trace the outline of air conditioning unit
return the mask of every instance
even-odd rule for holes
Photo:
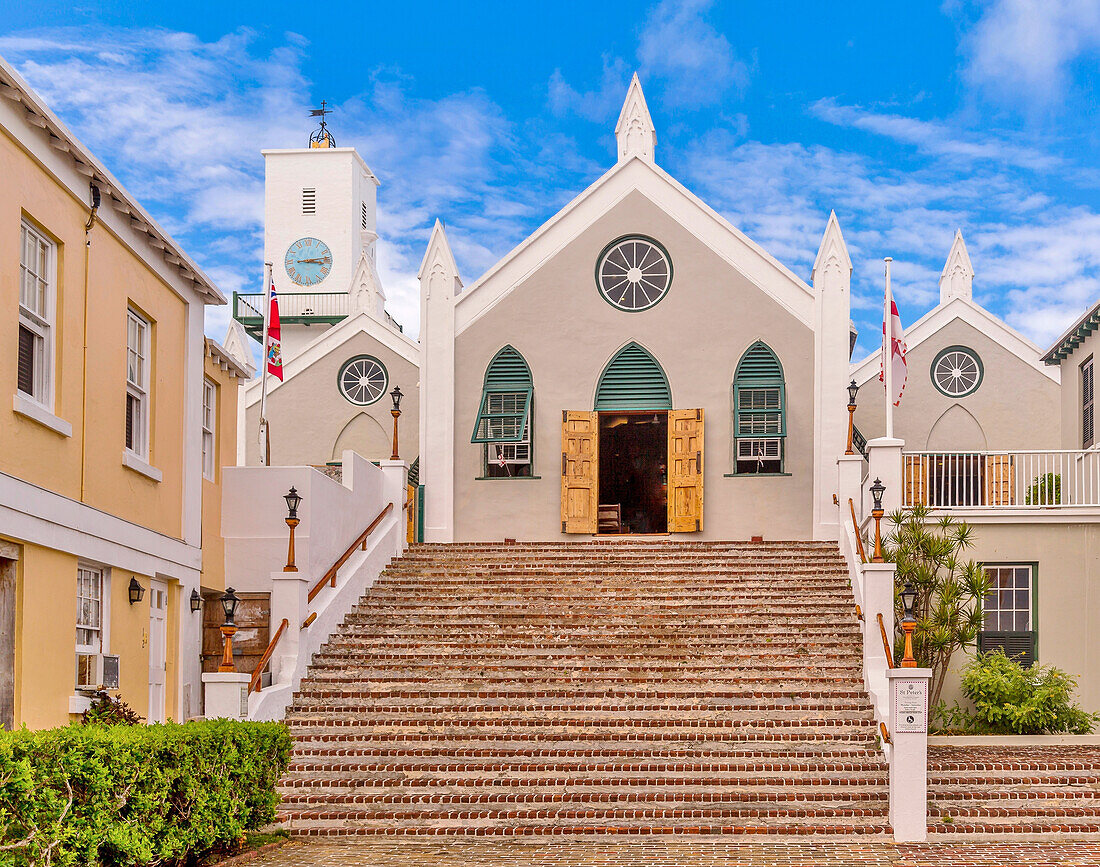
[[[92,691],[100,689],[113,690],[119,688],[119,655],[89,654],[77,654],[77,678],[76,689],[81,690]]]
[[[777,460],[780,456],[781,439],[776,438],[768,439],[738,439],[738,460]]]

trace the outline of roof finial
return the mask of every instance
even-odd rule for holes
[[[961,229],[957,229],[944,267],[939,282],[941,298],[940,303],[944,304],[955,298],[962,298],[966,300],[972,300],[972,287],[974,275],[974,270],[962,234]]]
[[[326,119],[327,114],[334,110],[327,107],[326,101],[322,100],[321,107],[310,111],[310,117],[321,117],[319,129],[310,134],[310,148],[332,148],[336,147],[336,142],[327,128]]]
[[[615,130],[618,147],[618,161],[622,162],[635,155],[652,164],[655,160],[656,134],[654,125],[645,100],[637,73],[634,73]]]

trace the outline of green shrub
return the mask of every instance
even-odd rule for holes
[[[1100,719],[1100,715],[1087,713],[1071,701],[1077,680],[1057,668],[1037,666],[1026,668],[999,649],[976,656],[964,669],[962,683],[964,693],[975,706],[972,712],[955,703],[951,709],[941,703],[935,711],[945,729],[966,734],[1010,734],[1025,735],[1049,733],[1089,734]]]
[[[105,691],[100,690],[96,692],[90,708],[81,715],[81,723],[85,725],[97,724],[102,725],[141,725],[145,720],[120,697],[115,698]]]
[[[0,863],[28,865],[137,865],[174,862],[240,841],[245,831],[271,822],[278,799],[274,787],[287,767],[291,740],[283,724],[212,721],[150,726],[108,725],[76,726],[40,731],[0,732]]]
[[[1027,491],[1025,499],[1025,505],[1061,505],[1061,474],[1047,473],[1037,477]]]

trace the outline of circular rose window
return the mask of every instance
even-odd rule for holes
[[[596,276],[600,294],[613,305],[625,311],[635,312],[647,309],[655,305],[667,294],[672,278],[672,264],[666,251],[656,241],[638,236],[630,236],[613,241],[604,251],[598,260]]]
[[[369,405],[380,399],[386,391],[388,383],[388,374],[381,362],[371,356],[361,355],[352,358],[343,365],[338,376],[338,386],[344,397],[352,403],[361,406]]]
[[[952,346],[941,351],[934,360],[931,372],[933,383],[940,392],[949,397],[960,397],[968,395],[976,391],[982,380],[984,372],[980,358],[970,349],[959,346]]]

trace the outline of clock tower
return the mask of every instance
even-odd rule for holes
[[[352,299],[348,294],[358,273],[365,267],[375,274],[376,190],[380,182],[353,147],[337,147],[328,132],[306,148],[263,150],[265,167],[264,260],[273,264],[273,280],[279,296],[284,357],[291,354],[350,312]],[[370,308],[381,318],[384,298],[379,290]]]

